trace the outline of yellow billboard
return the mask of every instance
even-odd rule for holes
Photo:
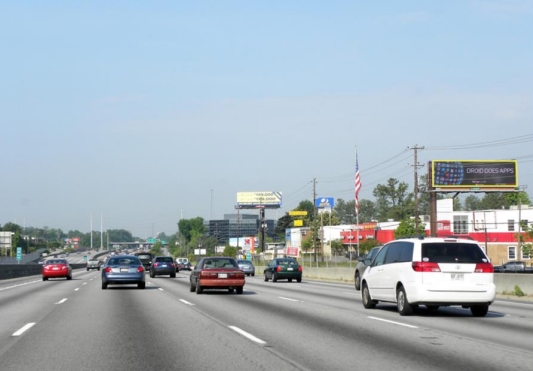
[[[257,207],[262,207],[260,206],[269,207],[280,207],[282,200],[282,192],[270,192],[237,192],[237,202],[238,206]]]
[[[307,211],[290,211],[289,214],[289,216],[307,216]]]

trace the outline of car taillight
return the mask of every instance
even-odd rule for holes
[[[276,269],[277,272],[281,272],[282,268],[281,266],[277,266]]]
[[[172,267],[175,267],[175,264],[174,263],[170,263],[171,268]]]
[[[137,271],[137,273],[141,273],[145,271],[144,267],[142,266],[138,266]]]
[[[441,272],[439,265],[435,262],[412,262],[412,267],[415,272]]]
[[[303,272],[303,267],[301,266],[299,266],[298,269],[299,272]]]
[[[68,267],[64,265],[63,264],[62,269],[68,269]]]
[[[108,266],[108,268],[107,266],[104,270],[105,273],[112,273],[112,268]]]
[[[494,273],[494,267],[492,263],[477,263],[474,272],[477,273]]]
[[[156,262],[154,263],[154,267],[158,267],[160,263]]]

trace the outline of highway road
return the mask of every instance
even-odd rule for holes
[[[468,309],[445,307],[434,313],[421,308],[412,316],[400,317],[393,305],[379,305],[373,310],[364,309],[358,292],[351,285],[310,281],[296,282],[264,282],[261,276],[247,277],[244,294],[240,295],[214,291],[199,295],[189,292],[189,272],[179,272],[175,279],[165,277],[147,278],[147,290],[139,290],[132,286],[112,286],[107,290],[101,290],[100,272],[76,270],[72,281],[60,279],[43,282],[38,276],[0,281],[0,367],[1,371],[96,370],[309,370],[401,370],[531,370],[533,349],[533,304],[499,300],[492,305],[486,318],[474,318]]]

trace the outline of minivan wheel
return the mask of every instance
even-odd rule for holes
[[[360,281],[360,277],[359,272],[356,272],[355,275],[355,279],[354,277],[355,283],[355,288],[358,292],[359,291],[361,287],[360,286],[361,282]]]
[[[409,315],[413,312],[413,308],[412,307],[408,301],[405,291],[403,287],[399,287],[397,291],[397,306],[399,314],[403,316],[404,315]]]
[[[375,308],[377,302],[371,299],[369,292],[368,286],[365,284],[363,284],[362,291],[362,300],[363,304],[366,309],[370,309]]]
[[[473,316],[478,317],[484,317],[488,312],[489,305],[475,305],[470,308],[473,315]]]

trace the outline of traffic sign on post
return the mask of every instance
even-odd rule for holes
[[[16,254],[16,258],[19,264],[20,264],[20,260],[22,259],[22,249],[21,247],[17,247]]]

